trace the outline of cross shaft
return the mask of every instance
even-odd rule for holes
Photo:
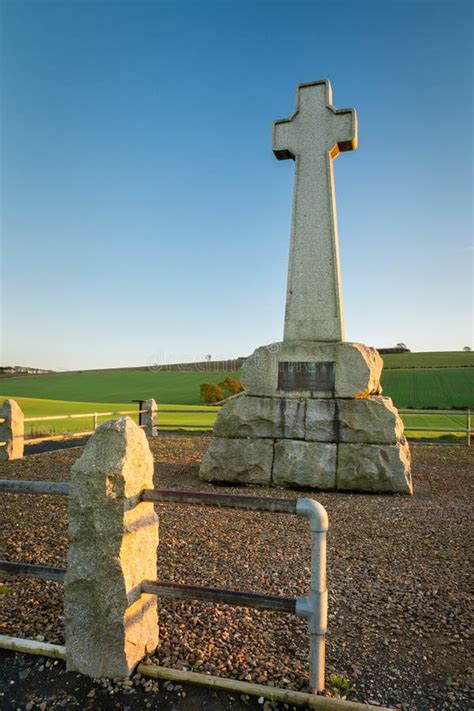
[[[277,159],[295,159],[295,181],[285,321],[284,340],[321,341],[339,342],[344,339],[337,224],[332,160],[341,152],[355,149],[357,144],[357,121],[354,109],[335,109],[332,105],[332,90],[328,80],[299,85],[297,91],[297,110],[290,118],[275,121],[273,127],[273,150]]]

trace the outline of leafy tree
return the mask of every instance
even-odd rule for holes
[[[464,350],[462,351],[469,352],[472,350],[470,346],[466,346],[462,349]]]

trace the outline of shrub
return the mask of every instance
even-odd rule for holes
[[[233,395],[245,391],[239,379],[228,377],[225,380],[219,383],[219,387],[229,393],[229,395]]]
[[[208,403],[212,404],[223,400],[224,396],[223,392],[220,386],[214,383],[203,383],[200,387],[200,393],[202,398]]]

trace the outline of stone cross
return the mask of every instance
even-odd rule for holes
[[[319,341],[340,342],[344,337],[334,182],[332,160],[342,151],[355,150],[357,143],[357,119],[354,109],[335,109],[332,105],[332,89],[328,80],[299,84],[297,91],[297,111],[288,119],[275,121],[273,127],[273,152],[278,159],[295,159],[296,168],[284,337],[285,341]]]

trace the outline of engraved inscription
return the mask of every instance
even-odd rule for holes
[[[279,363],[278,376],[278,389],[284,391],[306,391],[326,393],[333,393],[335,380],[335,362],[302,362],[282,361]]]

